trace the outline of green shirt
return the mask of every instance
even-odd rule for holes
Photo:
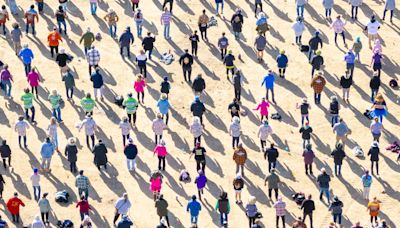
[[[30,93],[26,93],[21,96],[21,101],[23,101],[24,105],[25,110],[26,109],[29,109],[33,107],[33,94],[29,92]]]
[[[127,107],[126,108],[127,114],[132,114],[136,112],[138,105],[138,103],[136,99],[132,97],[128,97],[125,101],[124,99],[123,106]]]
[[[81,37],[80,42],[81,44],[83,40],[84,46],[85,47],[90,47],[94,41],[95,39],[95,37],[93,33],[91,32],[87,32]]]
[[[52,106],[52,109],[56,109],[59,108],[60,104],[60,99],[62,98],[58,95],[50,95],[48,98]]]
[[[95,101],[93,99],[89,98],[83,98],[81,101],[81,105],[84,111],[87,112],[92,112],[95,105]]]

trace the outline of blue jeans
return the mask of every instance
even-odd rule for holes
[[[37,200],[41,199],[40,198],[41,191],[41,187],[39,186],[33,186],[34,195],[34,199]]]
[[[308,114],[306,115],[302,115],[301,122],[303,127],[304,123],[304,121],[306,118],[307,122],[309,122],[309,118]]]
[[[44,2],[37,2],[37,4],[39,12],[42,12],[44,7]]]
[[[90,8],[92,16],[93,15],[95,15],[97,10],[97,3],[90,3]]]
[[[338,123],[338,118],[339,118],[338,114],[332,114],[331,119],[331,125],[333,128],[334,124]]]
[[[67,30],[66,20],[65,22],[65,20],[63,21],[57,21],[58,26],[59,30],[59,34],[60,33],[62,32],[61,25],[63,25],[65,34]]]
[[[55,118],[57,118],[58,122],[62,121],[61,120],[61,110],[59,106],[58,108],[54,109],[52,109],[52,113]]]
[[[35,109],[33,105],[31,108],[29,108],[29,109],[25,108],[25,115],[26,119],[29,119],[29,112],[28,114],[29,110],[30,109],[31,111],[32,115],[31,117],[31,121],[34,122],[35,113]]]
[[[373,102],[375,97],[378,92],[379,89],[372,89],[371,92],[371,102]]]
[[[221,13],[223,13],[224,3],[222,2],[220,3],[216,3],[216,14],[220,13],[219,12],[219,5],[221,5]]]
[[[298,4],[297,6],[297,10],[296,8],[297,12],[297,16],[303,17],[304,15],[304,5],[299,6]]]
[[[30,23],[32,24],[26,24],[26,33],[30,32],[29,31],[29,26],[31,26],[32,30],[32,34],[35,35],[35,23]]]
[[[342,221],[342,214],[333,214],[333,218],[334,222],[340,225],[341,225]]]
[[[191,215],[191,223],[193,224],[197,224],[198,219],[198,215],[196,216]]]
[[[273,87],[271,88],[266,88],[266,99],[269,100],[269,91],[271,91],[272,99],[274,102],[274,91]]]
[[[170,36],[170,24],[165,24],[164,27],[164,36],[165,38],[169,38]]]
[[[116,36],[117,27],[116,24],[112,24],[114,25],[109,25],[109,33],[111,37],[115,38]]]
[[[142,35],[143,22],[136,22],[137,34],[138,37],[141,37]]]
[[[72,99],[74,90],[72,86],[71,88],[66,88],[66,92],[67,98]],[[70,92],[70,96],[69,94]]]
[[[326,188],[320,187],[320,197],[322,200],[322,196],[324,193],[328,201],[328,205],[330,202],[330,195],[329,188]]]
[[[314,100],[316,104],[320,104],[321,94],[314,93]]]
[[[5,93],[9,98],[11,94],[11,87],[12,89],[11,81],[9,80],[3,80],[2,82],[4,85],[4,89]]]
[[[228,223],[228,214],[224,213],[221,213],[220,216],[220,222],[221,226],[222,226]]]
[[[240,32],[234,32],[234,35],[236,39],[239,39],[240,37]]]

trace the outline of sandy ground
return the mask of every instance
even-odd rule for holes
[[[277,104],[272,106],[270,113],[279,112],[283,117],[282,122],[270,120],[275,133],[271,139],[279,146],[281,154],[277,169],[283,183],[280,189],[288,208],[287,223],[291,224],[301,212],[290,198],[291,194],[297,191],[313,194],[316,199],[315,227],[325,227],[332,219],[326,205],[317,199],[318,192],[314,177],[307,177],[304,173],[299,125],[300,115],[294,104],[307,95],[312,101],[313,91],[309,86],[311,66],[307,62],[306,58],[293,43],[294,35],[291,26],[295,19],[295,5],[293,1],[264,1],[264,9],[270,18],[271,30],[267,35],[268,42],[264,65],[257,64],[253,45],[255,34],[255,20],[253,10],[253,1],[227,0],[223,17],[218,19],[219,26],[209,29],[209,43],[200,42],[199,58],[195,60],[193,74],[203,73],[207,85],[204,143],[208,152],[207,173],[209,180],[199,221],[199,227],[215,227],[219,225],[219,214],[213,209],[221,188],[228,192],[232,207],[229,220],[231,227],[246,227],[248,223],[243,208],[234,204],[234,193],[231,183],[235,173],[235,167],[232,157],[231,140],[227,131],[230,121],[227,106],[233,96],[233,86],[226,80],[225,69],[219,59],[217,41],[222,31],[227,32],[234,55],[241,54],[243,61],[235,61],[244,74],[243,107],[249,114],[241,120],[243,131],[242,141],[250,156],[246,166],[246,183],[243,195],[244,202],[252,195],[256,196],[258,207],[264,215],[263,223],[268,227],[275,225],[275,214],[263,183],[268,164],[263,158],[256,135],[259,123],[257,113],[251,110],[264,94],[264,88],[260,87],[261,80],[269,67],[276,71],[275,58],[281,48],[285,49],[290,61],[285,80],[277,78],[275,91]],[[195,176],[195,161],[189,158],[188,152],[192,146],[192,137],[188,128],[191,118],[189,106],[193,99],[191,88],[184,82],[180,67],[177,61],[167,66],[156,60],[148,63],[149,73],[145,102],[138,110],[137,131],[132,135],[140,150],[136,175],[130,174],[126,168],[120,132],[117,126],[125,111],[113,104],[114,95],[132,92],[134,75],[139,72],[134,62],[120,57],[117,43],[107,35],[107,27],[102,18],[110,7],[116,10],[121,19],[118,25],[118,35],[129,24],[136,35],[130,1],[107,1],[100,1],[97,17],[90,16],[88,1],[74,1],[69,3],[68,37],[64,36],[64,43],[60,46],[76,57],[70,66],[76,74],[77,87],[75,101],[78,105],[85,91],[93,92],[79,38],[89,25],[94,32],[101,32],[104,38],[100,43],[95,43],[102,56],[100,64],[106,83],[106,98],[104,102],[98,102],[94,112],[94,117],[100,127],[95,136],[103,139],[109,149],[109,170],[100,172],[93,164],[92,155],[85,145],[84,132],[78,133],[75,125],[85,117],[80,107],[67,101],[62,111],[64,121],[59,130],[59,142],[63,150],[67,138],[74,136],[80,140],[78,159],[78,169],[84,169],[93,186],[90,193],[90,202],[94,209],[90,215],[96,227],[111,227],[114,201],[125,192],[129,192],[133,205],[129,213],[137,227],[155,227],[158,221],[149,186],[149,174],[157,165],[157,159],[152,157],[153,135],[150,125],[157,111],[155,104],[159,97],[159,85],[163,77],[169,75],[172,80],[170,129],[164,134],[171,155],[167,159],[167,170],[162,191],[169,203],[170,219],[173,227],[188,227],[189,216],[185,209],[188,198],[196,192],[195,183],[183,184],[178,181],[179,170],[186,168]],[[0,168],[6,182],[4,197],[8,199],[16,189],[27,205],[21,213],[24,224],[29,224],[38,212],[29,178],[33,167],[38,167],[40,160],[39,150],[51,116],[50,105],[46,100],[49,91],[56,87],[64,97],[64,86],[60,79],[58,66],[50,57],[46,39],[55,22],[53,14],[57,5],[56,1],[46,1],[45,12],[37,25],[38,36],[23,36],[23,43],[29,43],[35,54],[34,64],[45,80],[40,89],[40,99],[35,102],[38,124],[28,131],[28,150],[19,150],[13,127],[19,115],[23,114],[19,98],[27,84],[23,71],[23,65],[13,53],[9,36],[1,36],[0,49],[0,59],[9,64],[15,79],[11,100],[3,99],[0,105],[0,121],[1,137],[7,139],[11,145],[13,153],[12,168],[6,170]],[[369,106],[369,80],[372,74],[369,64],[371,52],[367,47],[367,39],[362,33],[362,29],[372,12],[383,13],[383,1],[368,1],[359,9],[359,22],[349,22],[346,27],[348,42],[351,46],[357,34],[361,36],[364,47],[362,51],[362,64],[357,64],[354,77],[355,85],[351,90],[350,105],[343,104],[341,114],[353,131],[346,148],[349,156],[345,159],[342,178],[333,178],[331,183],[334,194],[339,196],[344,202],[344,228],[359,220],[366,226],[369,220],[365,202],[362,198],[360,178],[364,167],[370,167],[369,159],[360,159],[353,156],[350,149],[357,144],[367,151],[372,139],[368,130],[369,122],[362,114]],[[325,167],[331,175],[333,162],[329,155],[334,143],[327,110],[330,96],[336,94],[340,96],[339,79],[345,68],[342,58],[346,49],[339,38],[339,46],[335,46],[332,31],[323,17],[324,11],[321,2],[312,0],[305,10],[306,28],[302,41],[307,42],[316,29],[320,30],[325,43],[322,52],[326,62],[325,75],[328,83],[322,95],[322,105],[312,107],[310,121],[315,133],[312,142],[317,156],[316,169]],[[158,0],[140,2],[146,19],[144,32],[151,31],[157,35],[155,56],[170,49],[177,56],[190,46],[187,35],[197,27],[197,18],[203,8],[209,15],[214,14],[214,1],[196,0],[176,0],[174,6],[174,16],[171,30],[172,40],[165,41],[162,37],[163,29],[159,22],[162,3]],[[51,220],[54,227],[56,219],[70,218],[78,224],[79,214],[75,207],[77,192],[74,183],[75,177],[68,171],[68,163],[62,154],[54,154],[52,164],[53,173],[42,177],[42,192],[49,192],[52,207]],[[380,34],[384,41],[384,54],[382,80],[382,91],[386,98],[390,114],[384,121],[386,130],[382,137],[382,147],[397,139],[396,135],[399,131],[397,93],[388,87],[389,79],[399,77],[399,60],[396,53],[396,44],[400,30],[397,18],[394,24],[383,23]],[[386,219],[393,228],[400,224],[400,208],[394,205],[400,201],[399,187],[400,183],[396,175],[400,169],[395,160],[396,154],[383,151],[380,164],[381,178],[374,178],[370,196],[376,196],[383,202],[380,218]],[[228,22],[234,10],[239,5],[244,11],[244,39],[239,42],[235,41]],[[55,191],[67,189],[72,195],[71,203],[62,206],[53,200]],[[344,0],[335,1],[332,17],[342,13],[348,21],[350,7]],[[19,1],[20,15],[33,1]],[[140,43],[135,35],[135,43],[131,51],[136,55],[140,49]],[[11,22],[18,21],[24,28],[24,23],[20,16],[11,18]],[[0,209],[4,213],[4,201]]]

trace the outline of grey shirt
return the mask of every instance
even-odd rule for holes
[[[38,201],[38,205],[41,213],[46,213],[50,211],[50,204],[48,200],[49,199],[43,198],[42,198]]]
[[[218,41],[218,46],[221,48],[227,48],[229,44],[228,39],[225,37],[221,37]]]
[[[261,35],[258,35],[256,38],[255,43],[256,49],[260,51],[264,50],[266,46],[266,44],[267,42],[265,37]]]
[[[348,132],[349,130],[345,122],[339,122],[341,123],[336,123],[333,128],[333,131],[335,131],[337,136],[341,136],[339,137],[345,136]]]
[[[13,29],[11,32],[11,37],[14,43],[15,42],[21,42],[21,38],[22,34],[21,30],[19,28],[17,29]]]

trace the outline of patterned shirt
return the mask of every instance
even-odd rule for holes
[[[78,175],[76,178],[76,180],[75,184],[78,189],[88,189],[90,184],[89,181],[88,177],[82,175]]]
[[[87,53],[87,60],[89,64],[89,65],[94,66],[94,65],[98,65],[98,64],[100,60],[100,54],[98,50],[94,48],[92,49],[90,49]]]
[[[169,11],[166,11],[162,13],[161,18],[161,23],[165,25],[166,25],[170,24],[171,20],[171,15]]]

